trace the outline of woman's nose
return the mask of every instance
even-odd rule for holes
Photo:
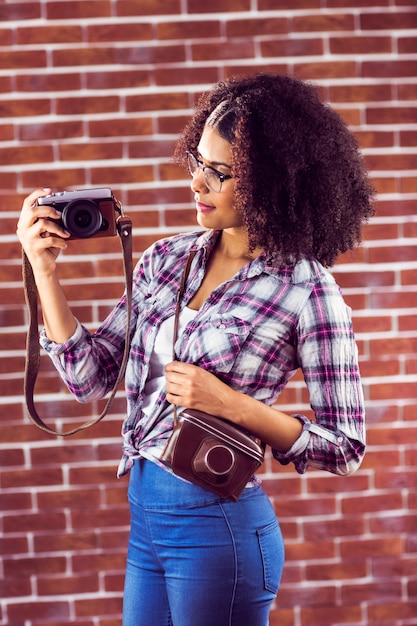
[[[203,170],[199,166],[192,176],[191,183],[191,188],[193,192],[199,192],[203,191],[206,193],[208,190]]]

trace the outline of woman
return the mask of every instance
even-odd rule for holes
[[[269,445],[276,460],[283,464],[293,463],[299,474],[312,467],[347,476],[358,468],[365,451],[364,408],[350,313],[328,269],[340,253],[354,248],[360,241],[362,224],[371,214],[372,190],[356,142],[336,113],[321,103],[313,87],[285,76],[262,75],[229,79],[201,97],[195,113],[176,144],[176,159],[189,169],[200,231],[157,241],[144,255],[134,271],[132,342],[125,378],[129,412],[123,425],[123,455],[118,475],[130,472],[131,533],[127,561],[123,626],[243,626],[265,626],[281,577],[284,548],[278,524],[272,506],[255,476],[235,503],[176,477],[159,459],[173,427],[173,405],[203,410],[235,422]],[[17,232],[34,270],[46,325],[40,339],[72,392],[81,402],[103,397],[112,387],[121,362],[126,319],[124,297],[96,333],[91,334],[72,316],[56,275],[56,256],[67,247],[67,233],[53,220],[60,216],[52,207],[37,205],[37,199],[51,190],[37,190],[25,200]],[[301,415],[289,415],[272,406],[297,368],[303,371],[316,421]],[[170,359],[176,294],[189,250],[196,250],[182,300],[175,362]]]

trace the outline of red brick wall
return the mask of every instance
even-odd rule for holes
[[[334,270],[354,313],[368,415],[368,453],[361,469],[349,479],[312,471],[302,477],[268,459],[264,469],[265,486],[272,498],[286,538],[287,558],[282,587],[271,616],[271,626],[417,625],[417,443],[417,9],[415,0],[250,0],[148,0],[26,1],[0,2],[0,463],[1,513],[0,626],[115,626],[119,624],[128,522],[125,480],[114,479],[120,448],[119,430],[125,404],[122,391],[109,416],[98,427],[70,439],[60,440],[38,431],[27,419],[22,389],[27,318],[22,291],[20,249],[14,233],[22,198],[34,187],[112,186],[134,221],[136,259],[152,240],[194,225],[194,214],[187,180],[170,162],[173,143],[200,92],[219,79],[236,72],[274,70],[321,83],[324,97],[334,105],[358,136],[379,193],[376,215],[364,233],[364,245],[353,255],[344,256]],[[73,243],[61,261],[60,274],[76,315],[93,329],[124,288],[118,238]],[[43,357],[37,400],[39,411],[52,427],[66,427],[97,414],[99,407],[75,405]],[[307,394],[299,376],[284,394],[279,406],[289,411],[308,410]]]

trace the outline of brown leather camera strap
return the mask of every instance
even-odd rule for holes
[[[184,270],[182,276],[180,286],[177,292],[176,297],[176,307],[174,321],[173,343],[172,346],[172,357],[173,361],[177,359],[175,352],[175,345],[178,335],[179,322],[180,304],[182,296],[185,290],[186,283],[190,270],[192,261],[197,251],[198,250],[191,250],[188,256]],[[178,422],[177,412],[177,408],[174,404],[174,428]]]
[[[126,289],[126,303],[127,319],[124,350],[122,361],[118,376],[103,411],[98,417],[86,422],[71,430],[63,432],[58,432],[48,427],[39,416],[35,407],[34,400],[35,385],[39,371],[40,359],[40,350],[38,332],[38,293],[31,265],[25,253],[23,251],[23,279],[26,302],[29,310],[29,326],[27,336],[24,390],[29,416],[33,423],[42,430],[50,434],[62,436],[68,436],[92,426],[102,420],[109,410],[115,396],[118,386],[123,378],[130,348],[130,328],[132,293],[132,223],[129,217],[122,215],[117,218],[117,229],[121,242],[123,253],[123,259]]]

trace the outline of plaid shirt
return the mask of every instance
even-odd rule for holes
[[[340,475],[351,474],[359,465],[365,452],[364,406],[350,312],[331,274],[314,259],[304,259],[293,268],[280,269],[267,265],[265,256],[261,255],[215,289],[176,342],[176,353],[179,360],[200,366],[213,373],[229,386],[268,405],[274,404],[296,369],[301,368],[308,388],[315,421],[298,414],[293,416],[304,424],[300,437],[286,453],[272,451],[274,457],[283,464],[293,462],[297,471],[302,474],[309,467],[323,469]],[[127,415],[122,428],[124,454],[119,469],[119,475],[126,473],[132,465],[134,457],[143,456],[157,462],[173,426],[172,406],[168,404],[163,390],[147,416],[141,410],[156,335],[161,322],[174,315],[176,294],[190,247],[198,250],[192,264],[182,302],[183,307],[198,290],[204,275],[207,261],[218,236],[216,230],[203,233],[187,233],[158,241],[144,253],[134,272],[130,354],[125,375]],[[113,387],[122,359],[126,321],[126,301],[124,296],[94,335],[80,324],[71,338],[64,344],[54,344],[42,332],[41,341],[71,392],[82,402],[104,397]]]

